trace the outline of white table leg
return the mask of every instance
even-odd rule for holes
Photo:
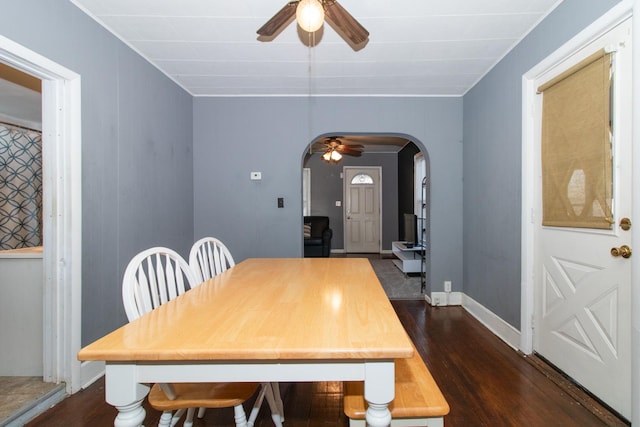
[[[377,404],[369,402],[369,404],[366,413],[366,418],[367,426],[374,427],[386,427],[390,425],[391,421],[391,415],[388,409],[388,404]]]
[[[129,405],[116,406],[119,412],[114,421],[114,427],[137,427],[141,426],[145,419],[146,413],[142,405],[142,399],[141,401],[135,402]]]
[[[391,421],[391,414],[388,408],[388,404],[394,399],[395,390],[394,361],[390,361],[374,362],[366,363],[365,368],[364,397],[368,403],[368,407],[366,413],[366,421],[368,426],[375,427],[386,427],[390,425]]]
[[[136,369],[134,365],[118,364],[113,364],[107,363],[105,370],[105,386],[106,402],[117,408],[119,412],[114,422],[114,427],[141,427],[147,414],[141,404],[151,388],[145,384],[140,384],[136,382]]]

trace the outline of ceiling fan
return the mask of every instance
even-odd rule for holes
[[[357,157],[361,156],[364,146],[360,144],[346,144],[341,141],[339,136],[330,136],[317,141],[314,145],[317,151],[324,151],[322,157],[324,161],[336,163],[340,161],[343,155],[347,155]]]
[[[295,0],[289,2],[257,31],[261,40],[268,41],[273,40],[293,19],[297,15],[299,26],[309,32],[313,32],[321,27],[324,17],[331,26],[354,50],[358,50],[364,46],[368,40],[369,32],[350,14],[335,0]],[[307,23],[301,15],[303,12],[302,7],[318,8],[318,22],[307,27]]]

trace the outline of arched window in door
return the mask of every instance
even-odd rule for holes
[[[356,175],[352,178],[351,183],[353,185],[367,185],[367,184],[371,185],[374,183],[373,179],[370,175],[363,173],[361,173]]]

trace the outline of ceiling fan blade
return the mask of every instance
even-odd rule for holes
[[[342,144],[342,146],[347,148],[354,149],[358,149],[360,150],[364,148],[364,146],[360,144]]]
[[[273,38],[278,34],[294,19],[298,2],[297,0],[288,3],[256,32],[261,36],[267,38]]]
[[[357,150],[353,150],[349,148],[344,148],[336,150],[342,154],[348,155],[352,156],[357,157],[361,156],[362,152]]]
[[[331,25],[342,37],[351,42],[353,48],[357,50],[356,47],[364,44],[368,40],[369,32],[350,14],[335,0],[325,0],[323,1],[325,8],[325,18]]]

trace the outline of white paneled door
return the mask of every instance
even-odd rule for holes
[[[544,227],[537,221],[536,237],[535,286],[534,350],[625,417],[631,420],[631,263],[626,248],[631,249],[631,232],[625,224],[627,218],[632,218],[631,145],[630,55],[631,49],[627,26],[623,24],[599,41],[600,46],[589,47],[592,51],[607,46],[614,46],[613,62],[614,84],[611,98],[612,148],[611,168],[604,166],[602,172],[612,171],[613,187],[611,228],[603,230],[565,227]],[[573,154],[577,163],[583,154],[579,150]],[[538,165],[538,176],[545,160],[541,159]],[[541,194],[539,181],[537,194]]]
[[[345,252],[350,253],[380,253],[380,191],[381,169],[377,167],[344,167],[345,195]]]

